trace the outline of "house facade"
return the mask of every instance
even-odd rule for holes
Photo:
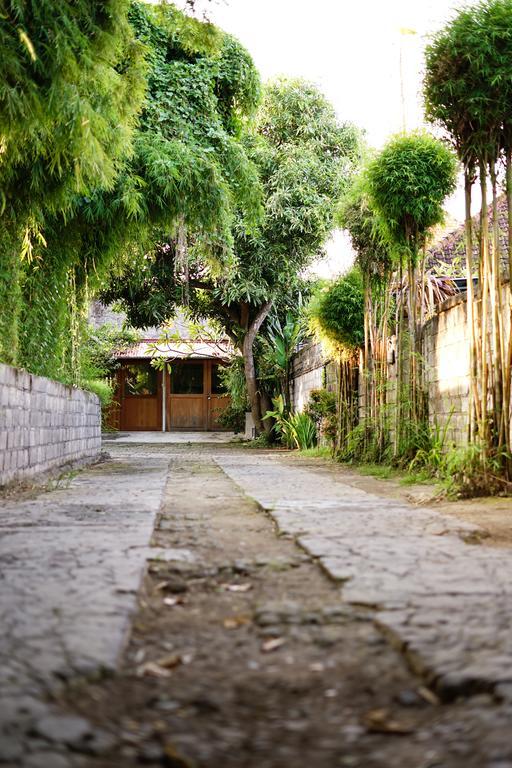
[[[220,431],[225,430],[218,418],[230,402],[229,395],[224,391],[219,373],[221,367],[229,361],[232,352],[227,342],[192,341],[182,340],[175,345],[159,344],[156,339],[145,339],[118,354],[120,366],[116,373],[116,383],[114,399],[109,418],[110,427],[124,431]],[[155,358],[162,365],[155,365]]]

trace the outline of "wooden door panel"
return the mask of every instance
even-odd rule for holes
[[[205,399],[204,395],[171,395],[169,399],[170,401],[170,428],[174,429],[205,430]]]
[[[159,401],[157,397],[125,397],[123,403],[121,425],[121,430],[145,430],[150,431],[159,429]]]

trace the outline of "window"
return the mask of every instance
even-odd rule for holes
[[[126,366],[125,371],[125,375],[124,392],[125,396],[156,396],[157,392],[157,370],[149,363],[135,364]]]
[[[226,388],[222,382],[220,374],[220,370],[222,366],[218,364],[212,364],[211,385],[211,394],[216,395],[226,395],[227,393]]]
[[[203,363],[188,363],[184,364],[176,364],[171,367],[171,394],[186,395],[199,395],[203,394]]]

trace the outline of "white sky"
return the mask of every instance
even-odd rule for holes
[[[301,76],[316,83],[333,104],[340,119],[352,121],[365,130],[369,145],[380,147],[390,135],[402,130],[403,116],[400,81],[400,50],[402,54],[406,129],[412,129],[422,126],[421,90],[423,51],[428,35],[440,28],[464,2],[459,0],[253,0],[201,0],[212,21],[238,38],[250,52],[264,80],[278,75]],[[326,274],[341,271],[350,259],[348,241],[339,233],[329,248],[329,259],[321,271]],[[451,217],[460,220],[463,216],[462,199],[459,193],[446,206]],[[401,34],[400,29],[413,29],[416,35]]]

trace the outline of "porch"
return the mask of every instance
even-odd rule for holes
[[[116,391],[109,421],[112,427],[123,432],[220,432],[225,431],[220,419],[221,414],[229,406],[230,398],[223,387],[219,371],[224,361],[214,358],[203,359],[191,358],[170,361],[165,370],[157,370],[147,357],[134,357],[130,355],[122,359],[116,380]]]

